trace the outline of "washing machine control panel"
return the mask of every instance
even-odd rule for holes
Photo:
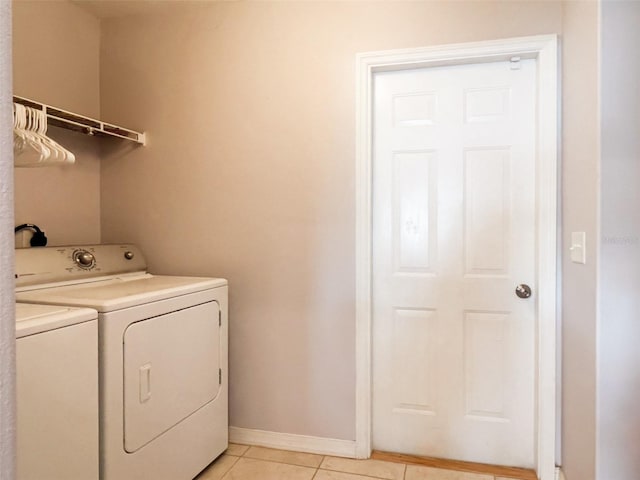
[[[80,268],[85,269],[90,269],[96,266],[96,259],[94,254],[82,249],[79,249],[74,251],[72,256],[73,260]]]
[[[60,246],[16,249],[16,287],[55,282],[68,281],[90,277],[145,271],[147,267],[144,257],[140,251],[135,245],[127,244]]]

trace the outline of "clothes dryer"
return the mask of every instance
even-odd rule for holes
[[[228,413],[227,346],[228,330],[227,281],[223,279],[156,275],[149,274],[141,251],[135,245],[90,245],[16,250],[16,299],[24,302],[94,308],[98,313],[100,388],[100,475],[102,480],[128,480],[141,479],[191,480],[228,447]]]

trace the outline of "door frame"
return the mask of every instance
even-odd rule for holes
[[[536,298],[537,323],[536,328],[536,421],[535,460],[538,477],[542,480],[553,480],[555,476],[556,418],[556,328],[559,305],[557,290],[559,280],[557,243],[558,221],[559,114],[560,110],[558,39],[556,34],[411,49],[361,53],[357,55],[356,90],[356,325],[356,457],[367,458],[371,455],[372,411],[372,251],[373,112],[373,76],[379,72],[440,66],[482,63],[523,58],[535,58],[537,62],[537,160],[536,171],[537,275],[538,291]]]

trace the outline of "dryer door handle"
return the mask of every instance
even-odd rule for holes
[[[144,365],[139,368],[139,381],[140,403],[144,403],[148,401],[151,397],[151,364],[149,363]]]

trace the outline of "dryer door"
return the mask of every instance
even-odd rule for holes
[[[215,399],[219,392],[220,344],[219,307],[217,301],[204,304],[134,323],[126,329],[124,336],[124,447],[126,451],[132,453],[170,429],[205,404]]]

